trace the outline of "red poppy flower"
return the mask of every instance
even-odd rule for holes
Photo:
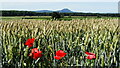
[[[37,60],[39,57],[42,57],[41,51],[38,53],[33,53],[33,59]]]
[[[33,48],[30,54],[28,55],[30,56],[34,59],[36,60],[37,59],[40,57],[42,57],[42,53],[41,55],[42,51],[40,51],[36,48]]]
[[[38,53],[40,51],[36,48],[33,48],[31,52],[32,53]]]
[[[25,44],[26,45],[30,48],[31,47],[32,47],[35,39],[33,37],[32,39],[28,39]]]
[[[96,58],[96,54],[88,52],[84,52],[88,55],[86,58],[87,59],[91,59],[89,60],[94,59]]]
[[[56,56],[53,57],[58,60],[59,60],[67,54],[68,53],[64,53],[64,51],[60,50],[56,52]]]

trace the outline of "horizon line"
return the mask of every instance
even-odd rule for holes
[[[24,10],[24,9],[0,9],[0,11],[32,11],[32,12],[35,12],[35,11],[42,11],[42,10]],[[93,12],[93,11],[73,11],[71,10],[74,13],[74,12],[77,12],[77,13],[115,13],[115,12]],[[58,10],[49,10],[49,9],[45,9],[46,10],[54,12],[54,11],[58,11]],[[119,13],[119,12],[116,12],[116,13]],[[49,12],[47,12],[48,14]],[[64,9],[64,8],[63,8]],[[44,10],[44,9],[43,9]],[[62,10],[62,9],[61,9]]]

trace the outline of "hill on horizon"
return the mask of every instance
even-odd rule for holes
[[[69,9],[65,8],[64,9],[55,11],[49,10],[38,10],[33,12],[38,12],[43,13],[44,12],[49,13],[54,12],[67,13],[72,13],[74,12]]]

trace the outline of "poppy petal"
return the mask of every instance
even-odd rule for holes
[[[39,59],[37,58],[42,57],[42,53],[41,55],[42,51],[40,51],[36,48],[33,48],[30,54],[28,55],[30,56],[34,59]]]
[[[62,57],[63,57],[67,54],[63,52],[65,51],[60,50],[56,52],[56,55]]]
[[[55,59],[60,60],[62,58],[58,56],[54,56]]]
[[[63,57],[68,53],[62,53],[61,57]]]
[[[88,55],[96,55],[94,53],[86,52],[84,52]]]
[[[42,54],[38,53],[34,53],[33,56],[34,59],[39,59],[37,58],[42,57]]]
[[[33,48],[32,51],[32,53],[36,53],[39,52],[37,48]]]
[[[87,59],[91,59],[89,60],[94,59],[97,57],[94,55],[89,55],[85,58]]]
[[[37,52],[40,53],[42,53],[42,51]]]
[[[34,42],[35,38],[31,38],[33,39],[29,39],[25,42],[25,46],[26,44],[29,48],[32,47]]]

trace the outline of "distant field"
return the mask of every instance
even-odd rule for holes
[[[4,16],[0,18],[4,20],[5,18],[5,20],[8,19],[8,20],[11,19],[31,19],[44,20],[51,20],[51,16]],[[64,16],[64,18],[60,18],[60,20],[71,21],[69,20],[76,19],[83,19],[87,18],[88,19],[95,18],[100,18],[91,16],[88,17],[82,16],[74,16],[68,17],[70,16]],[[111,18],[109,19],[114,18],[118,18],[118,17],[99,17],[105,19]]]

